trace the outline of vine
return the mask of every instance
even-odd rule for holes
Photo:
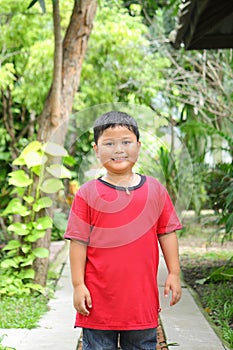
[[[1,215],[8,218],[9,225],[7,227],[8,232],[12,235],[12,239],[8,243],[3,249],[4,256],[1,262],[0,294],[15,295],[23,295],[28,294],[35,290],[42,293],[44,289],[41,285],[34,283],[35,271],[32,266],[36,258],[47,258],[49,254],[48,249],[41,247],[34,247],[36,241],[41,238],[46,234],[46,230],[51,229],[53,225],[52,220],[48,215],[42,215],[45,209],[51,207],[53,203],[49,195],[57,192],[63,188],[62,178],[71,178],[71,172],[63,165],[55,163],[55,160],[61,159],[67,155],[67,151],[59,145],[54,143],[50,143],[43,144],[38,141],[33,141],[23,150],[19,157],[14,160],[13,166],[18,167],[9,174],[9,185],[13,187],[10,195],[12,198]],[[35,191],[34,189],[35,177],[38,182]]]

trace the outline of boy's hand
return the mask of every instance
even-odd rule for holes
[[[167,297],[169,296],[169,292],[172,291],[172,298],[170,302],[170,306],[172,306],[179,302],[182,293],[180,279],[179,275],[175,274],[169,273],[167,277],[164,289],[164,296]]]
[[[91,298],[90,293],[85,284],[81,284],[75,287],[74,286],[73,299],[73,303],[75,308],[77,312],[85,316],[88,316],[90,313],[91,312],[87,309],[92,307],[92,302]]]

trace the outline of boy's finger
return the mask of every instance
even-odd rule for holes
[[[79,313],[85,316],[89,315],[89,311],[87,309],[85,305],[85,301],[84,301],[77,310]]]
[[[89,308],[93,307],[92,306],[92,301],[90,295],[87,295],[86,298],[86,303]]]
[[[167,297],[169,296],[170,289],[169,285],[166,284],[164,288],[164,296]]]
[[[170,307],[171,306],[175,305],[177,301],[176,296],[173,292],[172,294],[172,298],[170,303]]]
[[[172,299],[170,303],[171,306],[175,305],[179,301],[181,297],[181,293],[177,292],[173,292],[172,295]]]

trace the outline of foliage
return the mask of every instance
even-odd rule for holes
[[[167,189],[174,203],[176,202],[178,191],[178,174],[175,158],[168,150],[161,146],[158,155],[158,160],[160,164],[163,171],[165,182],[166,189]]]
[[[30,112],[35,111],[39,111],[43,105],[43,100],[48,89],[51,78],[52,62],[52,31],[51,33],[52,21],[50,14],[43,15],[39,14],[33,10],[26,11],[25,2],[14,3],[13,1],[8,2],[0,1],[1,9],[1,38],[0,42],[1,52],[0,59],[2,67],[11,77],[11,81],[4,80],[5,88],[4,90],[6,95],[6,87],[9,87],[12,92],[13,103],[18,105],[18,110],[14,109],[14,113],[20,117],[20,111],[26,108],[25,120]]]
[[[80,88],[74,108],[79,107],[86,108],[101,103],[110,103],[119,102],[136,103],[149,105],[152,97],[156,93],[158,86],[162,89],[162,82],[156,83],[162,77],[161,71],[166,68],[169,62],[166,58],[162,58],[151,53],[149,40],[147,38],[148,29],[142,22],[142,17],[139,15],[132,17],[125,8],[123,8],[121,2],[103,2],[97,13],[95,21],[95,29],[90,37],[89,46],[85,61],[83,65]]]
[[[204,309],[208,314],[220,330],[223,339],[228,342],[231,349],[233,345],[233,332],[231,326],[233,317],[232,296],[232,292],[231,283],[224,282],[217,284],[210,284],[206,286],[202,299],[203,299]]]
[[[46,8],[45,1],[43,0],[32,0],[28,7],[28,9],[34,6],[35,4],[35,3],[39,2],[39,4],[44,14],[46,12]]]
[[[56,241],[60,240],[64,238],[64,233],[66,229],[67,225],[67,214],[63,212],[55,210],[53,218],[53,227],[52,231],[51,238],[52,241]]]
[[[1,32],[0,45],[0,128],[1,135],[0,148],[0,179],[1,193],[0,191],[1,204],[0,209],[6,206],[9,200],[6,178],[8,173],[12,170],[10,166],[12,162],[29,142],[35,139],[36,125],[36,117],[42,108],[45,97],[48,90],[52,74],[52,20],[50,15],[46,14],[43,16],[34,10],[26,10],[27,2],[0,1],[1,12],[0,17],[0,28]],[[5,238],[1,236],[1,241]]]
[[[225,234],[223,239],[232,239],[233,225],[233,186],[232,169],[233,165],[229,163],[219,163],[214,167],[207,172],[206,184],[205,184],[209,200],[210,207],[213,208],[218,215],[216,223],[220,226],[219,227],[225,226]]]
[[[204,309],[210,317],[218,327],[221,333],[223,339],[229,344],[231,349],[233,345],[233,332],[231,326],[233,315],[232,299],[231,284],[224,282],[226,283],[221,283],[217,285],[215,284],[210,284],[206,287],[202,298],[204,305]]]
[[[26,145],[31,141],[35,140],[38,127],[38,122],[37,118],[40,114],[52,80],[53,56],[53,22],[51,14],[52,6],[52,2],[47,3],[47,12],[42,14],[39,4],[35,4],[32,9],[29,5],[30,1],[23,1],[17,2],[11,1],[7,2],[0,0],[0,29],[1,33],[0,42],[0,128],[1,135],[0,148],[0,185],[4,200],[8,200],[5,195],[7,173],[11,171],[9,164],[15,159]],[[69,21],[72,6],[72,2],[64,0],[61,5],[61,19],[62,31],[64,31]],[[44,1],[40,1],[41,6]]]
[[[30,295],[18,297],[16,296],[1,296],[0,303],[0,323],[2,328],[24,328],[31,329],[37,327],[41,316],[48,310],[48,299],[44,295],[38,294],[30,294]]]
[[[135,14],[139,13],[144,17],[144,21],[147,25],[151,25],[156,18],[156,14],[160,9],[164,9],[165,14],[165,18],[166,32],[169,32],[174,26],[175,21],[175,17],[178,12],[178,6],[181,2],[178,0],[172,0],[168,1],[158,0],[124,0],[124,6],[128,9],[131,16],[135,16]]]
[[[193,162],[194,176],[194,188],[192,202],[192,206],[198,215],[207,202],[206,191],[206,179],[208,175],[208,168],[212,165],[207,162],[207,157],[210,153],[215,163],[225,162],[221,157],[223,149],[228,153],[228,158],[232,157],[232,135],[231,135],[233,115],[232,114],[233,109],[232,100],[233,102],[232,87],[233,75],[232,56],[230,50],[215,50],[185,51],[184,49],[174,50],[168,42],[168,36],[167,15],[173,10],[176,14],[178,1],[169,2],[170,7],[166,9],[166,4],[156,9],[156,14],[154,17],[150,16],[149,27],[151,46],[152,51],[156,54],[159,52],[161,56],[165,56],[170,63],[164,71],[162,77],[166,81],[165,88],[161,90],[159,94],[152,99],[151,106],[158,115],[161,115],[168,119],[172,124],[180,130],[180,134],[184,143],[188,150]],[[226,222],[224,214],[222,220]],[[154,6],[158,6],[157,1]],[[144,4],[143,0],[140,4]]]
[[[47,229],[52,229],[52,221],[49,215],[41,216],[40,214],[45,208],[49,208],[52,204],[51,198],[44,195],[45,193],[52,194],[64,188],[61,179],[66,178],[70,178],[70,173],[64,166],[56,163],[51,164],[51,158],[63,157],[67,155],[66,150],[62,147],[53,143],[41,144],[38,140],[30,143],[14,161],[13,166],[17,168],[9,174],[9,185],[12,186],[11,199],[1,215],[9,218],[8,230],[11,234],[12,238],[3,249],[5,254],[1,262],[1,270],[0,293],[11,295],[21,295],[30,294],[31,290],[42,292],[43,288],[40,285],[33,283],[35,272],[33,268],[33,264],[36,258],[44,258],[48,257],[48,251],[47,249],[34,246],[36,241],[44,236]]]
[[[233,268],[232,266],[233,256],[224,264],[225,265],[218,268],[214,269],[213,270],[209,275],[202,279],[197,280],[196,282],[200,284],[209,283],[215,283],[221,281],[231,281],[233,278]]]

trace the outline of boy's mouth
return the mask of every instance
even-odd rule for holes
[[[128,158],[126,157],[116,157],[114,158],[110,158],[114,161],[124,161]]]

